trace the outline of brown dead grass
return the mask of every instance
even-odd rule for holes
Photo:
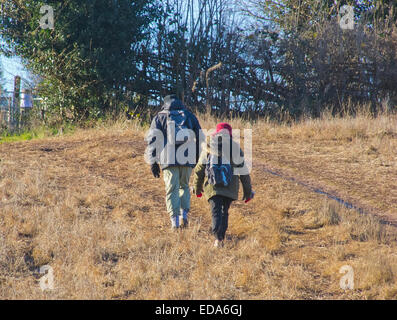
[[[153,178],[143,159],[144,131],[135,125],[124,122],[95,129],[78,131],[71,136],[0,145],[0,298],[7,299],[397,299],[397,280],[396,229],[380,223],[376,216],[359,214],[301,186],[264,172],[260,165],[269,165],[305,181],[323,187],[376,212],[381,217],[396,218],[397,176],[397,120],[391,116],[375,119],[364,118],[309,121],[291,126],[280,126],[264,122],[254,124],[254,167],[252,175],[256,198],[248,204],[238,201],[232,205],[226,247],[217,251],[212,248],[209,207],[202,199],[193,198],[190,228],[179,232],[171,232],[165,211],[163,182]],[[40,291],[37,268],[49,264],[54,270],[55,290]],[[354,268],[355,289],[344,291],[339,287],[340,269],[345,264]],[[211,128],[217,120],[208,117],[201,119],[203,127]],[[233,128],[244,128],[249,125],[234,119]]]

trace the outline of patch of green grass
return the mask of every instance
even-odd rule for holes
[[[22,132],[16,133],[11,133],[7,131],[3,132],[0,132],[0,143],[9,143],[21,141],[25,141],[35,139],[41,139],[47,137],[55,136],[60,134],[64,135],[66,134],[70,134],[74,132],[75,128],[74,126],[69,125],[62,128],[63,129],[52,127],[40,127]]]
[[[0,143],[8,143],[22,141],[30,140],[39,138],[43,138],[45,135],[44,131],[37,131],[39,132],[33,131],[28,131],[26,132],[25,132],[13,134],[6,133],[1,136],[0,137]]]
[[[24,134],[14,135],[10,135],[2,136],[0,139],[0,143],[14,142],[19,141],[30,140],[33,138],[33,134],[31,133],[22,133]]]

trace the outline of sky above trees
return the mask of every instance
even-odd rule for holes
[[[13,80],[16,75],[20,76],[28,81],[29,81],[30,76],[29,72],[25,69],[21,62],[20,58],[16,57],[10,58],[4,57],[6,56],[1,56],[0,59],[0,67],[3,72],[4,86],[3,86],[6,91],[12,91],[13,89]]]
[[[306,114],[318,116],[327,108],[336,113],[343,112],[345,103],[359,106],[369,102],[374,107],[395,98],[397,29],[395,25],[395,1],[378,0],[375,10],[371,1],[360,1],[350,8],[349,15],[342,10],[345,0],[268,0],[165,0],[146,0],[109,2],[105,0],[86,2],[74,0],[63,3],[53,0],[48,2],[57,13],[55,28],[49,31],[41,26],[40,1],[27,0],[21,3],[17,0],[10,0],[4,8],[6,12],[1,21],[3,39],[9,47],[4,52],[22,57],[28,68],[41,77],[40,94],[47,97],[48,108],[60,113],[69,108],[76,119],[100,116],[109,112],[131,111],[150,112],[160,106],[163,97],[171,93],[179,95],[185,104],[198,110],[215,112],[219,114],[247,113],[274,117],[287,115],[296,118]],[[12,77],[17,74],[24,80],[33,78],[24,69],[19,59],[6,59],[2,58],[7,89],[12,88]],[[351,14],[352,28],[344,28],[340,22]]]

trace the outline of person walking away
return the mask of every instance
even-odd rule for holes
[[[172,228],[187,227],[188,223],[188,215],[190,208],[190,198],[189,181],[192,171],[196,164],[200,153],[200,136],[201,128],[199,122],[193,113],[186,109],[182,101],[178,99],[176,95],[170,95],[165,97],[162,109],[153,119],[147,138],[148,145],[146,154],[147,160],[151,166],[151,171],[155,178],[160,178],[160,169],[161,167],[165,184],[166,198],[166,207],[171,219],[171,224]]]
[[[238,143],[233,140],[232,135],[232,127],[226,123],[219,123],[216,127],[215,133],[207,138],[207,146],[202,152],[194,172],[193,179],[193,190],[197,197],[201,197],[203,192],[205,197],[209,202],[212,214],[212,232],[215,237],[214,247],[219,247],[223,246],[226,232],[228,227],[229,209],[232,202],[238,199],[239,185],[239,179],[243,187],[243,199],[246,203],[252,199],[255,193],[252,189],[250,176],[247,168],[244,162],[244,155]]]

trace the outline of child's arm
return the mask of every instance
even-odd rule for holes
[[[253,193],[250,176],[249,174],[247,175],[241,175],[239,176],[243,187],[243,199],[241,200],[247,200],[252,199],[253,195]]]
[[[244,154],[240,147],[240,157],[243,161],[237,166],[240,170],[239,169],[240,172],[239,177],[243,187],[243,199],[241,200],[247,200],[245,201],[252,199],[254,195],[254,193],[252,189],[251,180],[248,168],[245,162],[244,155]]]
[[[195,194],[198,195],[202,193],[203,191],[203,186],[205,175],[205,166],[206,166],[203,160],[204,160],[205,156],[205,152],[203,152],[194,170],[193,177],[193,189]]]

